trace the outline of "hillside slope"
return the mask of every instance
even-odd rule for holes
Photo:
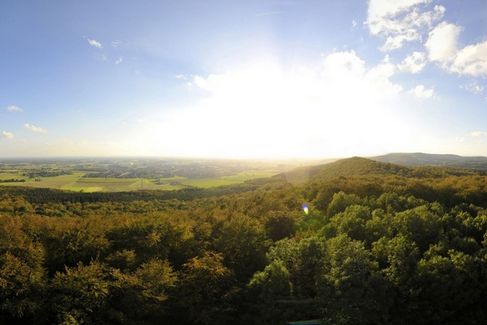
[[[446,167],[465,168],[479,170],[487,170],[487,157],[478,156],[474,157],[470,157],[448,154],[438,154],[416,153],[392,153],[384,155],[370,158],[370,159],[381,162],[397,164],[407,166],[439,166]]]
[[[397,164],[382,162],[360,157],[352,157],[326,164],[297,168],[288,172],[279,174],[273,177],[293,183],[304,183],[310,181],[318,182],[331,180],[336,178],[345,177],[376,176],[393,175],[405,177],[431,178],[442,177],[452,175],[456,176],[477,174],[477,172],[471,170],[455,168],[449,168],[434,166],[408,167]]]
[[[410,176],[414,174],[414,170],[410,168],[393,164],[379,162],[365,158],[359,157],[352,157],[321,165],[297,168],[289,172],[277,175],[275,176],[293,183],[303,183],[312,180],[319,180],[326,181],[334,178],[355,176],[392,174],[406,176]]]

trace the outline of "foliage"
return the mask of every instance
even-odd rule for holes
[[[330,168],[340,174],[333,179],[328,171],[317,171],[308,183],[294,185],[277,178],[240,186],[205,190],[184,190],[172,192],[72,193],[41,189],[2,188],[0,194],[0,323],[11,324],[278,324],[301,319],[321,319],[327,324],[477,324],[485,322],[487,294],[487,180],[484,175],[439,169],[418,170],[354,159]],[[305,215],[300,208],[303,203],[308,203],[310,213]]]

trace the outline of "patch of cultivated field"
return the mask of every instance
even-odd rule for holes
[[[144,190],[175,190],[187,187],[209,188],[214,187],[242,183],[248,180],[258,178],[273,176],[277,171],[250,171],[222,177],[191,179],[178,176],[167,178],[151,179],[129,178],[106,178],[82,177],[86,174],[82,172],[73,172],[72,174],[66,175],[47,177],[39,177],[35,179],[30,179],[18,173],[12,172],[0,172],[0,180],[5,179],[24,179],[27,181],[22,183],[14,182],[10,182],[0,183],[0,186],[25,186],[43,188],[50,188],[74,191],[93,192],[110,192]]]
[[[108,192],[129,191],[143,189],[163,189],[156,186],[151,181],[146,179],[126,178],[91,178],[79,177],[73,182],[63,185],[60,189],[75,191],[94,192],[101,191]],[[168,189],[174,189],[173,187]]]
[[[11,171],[7,172],[0,172],[0,180],[11,179],[27,179],[26,177],[17,172]]]
[[[249,172],[244,172],[233,175],[214,178],[187,179],[182,179],[178,181],[181,184],[196,187],[204,188],[208,188],[220,186],[237,184],[242,183],[248,180],[273,176],[278,172],[275,171],[253,171]]]
[[[44,188],[52,188],[61,189],[65,186],[74,183],[78,179],[84,175],[83,173],[72,173],[74,174],[57,176],[47,177],[40,177],[35,179],[31,179],[23,176],[18,175],[14,178],[19,178],[26,179],[26,182],[20,183],[1,183],[1,185],[6,185],[10,186],[15,185],[35,187]],[[0,175],[4,175],[3,173]]]

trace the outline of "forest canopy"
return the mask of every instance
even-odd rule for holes
[[[15,187],[0,188],[0,323],[54,324],[284,324],[289,321],[319,318],[323,324],[477,324],[484,323],[487,315],[487,177],[477,172],[442,168],[410,168],[376,162],[361,158],[352,158],[306,170],[300,170],[262,181],[220,189],[165,192],[82,193]],[[303,211],[303,203],[309,207],[309,214]]]

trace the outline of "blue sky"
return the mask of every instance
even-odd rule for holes
[[[119,1],[32,1],[4,0],[0,4],[0,156],[103,156],[118,155],[271,158],[321,157],[376,154],[401,151],[418,151],[487,156],[487,2],[479,0],[457,1],[413,0],[329,1]]]

